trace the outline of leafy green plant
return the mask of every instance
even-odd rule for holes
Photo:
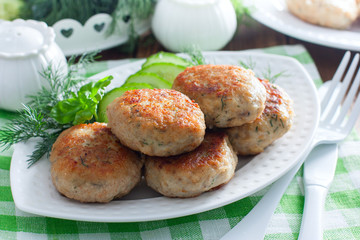
[[[7,20],[13,20],[19,17],[20,12],[24,5],[25,0],[1,0],[0,3],[0,19]]]
[[[184,53],[186,53],[190,58],[190,63],[195,66],[200,65],[202,65],[207,64],[205,59],[200,48],[199,47],[195,45],[188,49],[185,49]]]
[[[125,52],[133,52],[137,46],[139,38],[138,34],[135,30],[135,20],[143,20],[149,18],[153,12],[157,0],[122,0],[118,2],[118,3],[113,13],[112,14],[113,20],[110,25],[108,34],[111,34],[115,32],[124,31],[118,26],[122,26],[122,22],[123,23],[129,24],[128,33],[129,38],[127,42],[121,46],[121,50]]]
[[[39,138],[33,153],[29,156],[28,163],[31,166],[46,154],[49,154],[52,146],[61,132],[75,124],[91,122],[95,120],[97,104],[101,99],[104,94],[105,88],[110,82],[113,77],[107,77],[96,82],[90,82],[84,85],[86,78],[79,74],[79,70],[89,63],[94,61],[96,53],[90,53],[80,57],[76,64],[74,56],[69,59],[68,74],[63,74],[64,70],[57,66],[50,65],[42,71],[42,76],[47,80],[48,86],[44,86],[37,94],[30,96],[30,101],[25,105],[23,110],[19,111],[18,116],[13,119],[0,129],[0,146],[6,149],[12,145],[19,142],[26,141],[33,138]]]
[[[27,0],[21,12],[20,17],[26,19],[33,19],[46,22],[48,25],[52,25],[61,19],[70,18],[77,20],[82,24],[83,24],[92,16],[98,13],[106,13],[111,14],[116,6],[119,0],[51,0]]]
[[[93,117],[97,118],[96,113],[98,104],[104,95],[105,91],[105,87],[109,85],[112,79],[112,75],[102,79],[97,82],[91,82],[81,87],[77,92],[78,93],[73,92],[71,93],[72,97],[58,102],[51,110],[50,115],[51,117],[61,124],[66,124],[71,123],[75,125],[91,120]]]

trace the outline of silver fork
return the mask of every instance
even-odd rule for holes
[[[360,96],[356,97],[356,94],[359,87],[360,79],[360,69],[356,76],[344,101],[342,101],[348,89],[360,56],[356,54],[340,87],[339,91],[336,91],[337,87],[339,86],[350,59],[351,53],[347,52],[344,56],[336,72],[326,93],[321,102],[321,116],[319,125],[314,138],[308,152],[304,155],[297,165],[286,174],[274,183],[268,191],[252,210],[232,229],[220,239],[222,240],[233,239],[244,239],[259,240],[264,238],[265,232],[268,224],[282,196],[309,153],[314,147],[320,144],[324,144],[337,143],[345,139],[353,128],[360,113]],[[345,118],[352,104],[353,108],[348,118]],[[329,104],[329,99],[336,99]]]

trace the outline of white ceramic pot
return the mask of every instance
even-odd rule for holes
[[[237,23],[235,11],[233,6],[230,0],[160,0],[156,5],[152,21],[152,30],[155,36],[162,45],[169,50],[176,52],[180,52],[192,47],[196,46],[203,50],[218,50],[224,47],[231,39],[236,31]]]
[[[44,68],[47,68],[50,63],[54,66],[63,71],[67,71],[67,65],[65,56],[55,42],[55,34],[52,28],[41,22],[30,20],[25,21],[21,19],[11,21],[0,21],[0,108],[13,111],[21,109],[23,103],[26,103],[30,100],[26,97],[30,94],[34,94],[40,90],[42,86],[46,86],[48,82],[40,75]]]

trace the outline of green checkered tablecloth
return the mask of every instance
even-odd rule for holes
[[[36,239],[105,239],[192,239],[219,239],[240,221],[262,197],[267,189],[261,191],[246,198],[220,208],[197,214],[179,218],[158,221],[126,223],[102,223],[65,220],[33,215],[18,210],[13,201],[10,185],[9,169],[11,162],[11,150],[0,154],[0,239],[22,239],[27,240]],[[327,196],[325,208],[324,239],[360,239],[360,140],[356,133],[352,133],[344,142],[339,145],[339,158],[334,181]],[[297,239],[301,222],[304,200],[302,184],[302,174],[300,170],[287,190],[275,212],[267,229],[266,239]],[[317,86],[321,85],[321,80],[311,57],[304,47],[300,45],[293,46],[282,46],[253,50],[256,51],[284,55],[293,57],[303,64],[314,80]],[[127,61],[108,61],[95,63],[88,69],[87,74],[93,74],[126,62]],[[0,110],[0,125],[14,115]]]

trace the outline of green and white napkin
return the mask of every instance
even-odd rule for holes
[[[191,240],[198,239],[219,239],[233,227],[252,209],[265,193],[267,188],[248,197],[228,205],[209,211],[184,217],[159,221],[126,223],[102,223],[65,220],[39,216],[23,212],[16,208],[12,196],[10,185],[10,178],[11,150],[0,154],[0,239],[19,239],[23,240],[40,239],[84,239],[88,240],[127,239],[187,239]],[[339,158],[334,181],[327,196],[325,208],[324,239],[360,239],[360,139],[354,131],[344,142],[339,145]],[[302,185],[302,171],[299,171],[284,195],[269,224],[265,239],[297,239],[301,222],[304,200]],[[298,60],[307,70],[318,87],[322,82],[312,59],[304,47],[299,45],[280,46],[263,49],[249,50],[254,51],[290,56]],[[88,69],[87,75],[91,75],[133,60],[121,60],[119,61],[107,61],[95,63]],[[15,114],[0,110],[0,126]]]

